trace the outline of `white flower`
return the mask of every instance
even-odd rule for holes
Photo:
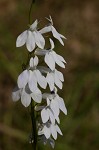
[[[18,36],[16,43],[16,47],[20,47],[24,45],[26,42],[26,46],[29,52],[32,52],[35,48],[36,44],[39,48],[43,49],[45,45],[45,40],[42,35],[38,30],[37,32],[37,27],[38,21],[36,20],[30,27],[28,30],[26,30]]]
[[[50,108],[51,108],[53,112],[55,117],[58,115],[59,115],[59,110],[60,110],[66,115],[67,115],[67,111],[63,98],[62,98],[58,95],[56,91],[58,89],[55,88],[53,92],[56,94],[54,94],[44,93],[43,95],[43,99],[49,99],[50,101]]]
[[[60,133],[58,134],[63,135],[58,125],[56,124],[51,124],[47,123],[49,124],[45,124],[42,130],[38,131],[38,135],[40,135],[44,134],[47,139],[49,139],[51,135],[52,135],[52,136],[56,141],[57,137],[57,133]]]
[[[64,46],[64,44],[62,40],[62,38],[66,39],[62,34],[58,33],[56,29],[54,28],[53,23],[51,16],[48,16],[51,18],[46,18],[49,22],[50,20],[50,25],[45,27],[39,31],[42,35],[43,34],[51,31],[54,37],[59,40],[62,45]]]
[[[46,78],[47,82],[49,85],[51,91],[53,91],[53,90],[55,86],[55,83],[61,90],[63,85],[62,83],[64,80],[63,74],[59,71],[56,69],[53,71],[48,72]]]
[[[36,67],[37,67],[38,63],[38,58],[36,55],[33,60],[33,58],[30,59],[30,67],[28,71],[27,69],[22,72],[19,76],[17,81],[19,89],[20,88],[24,88],[28,82],[29,87],[32,92],[38,91],[39,89],[38,90],[38,85],[36,84],[38,84],[43,88],[45,89],[47,85],[46,79]]]
[[[59,124],[60,123],[59,116],[59,108],[56,106],[58,109],[57,114],[53,112],[53,111],[50,106],[51,104],[50,100],[47,98],[47,106],[41,110],[41,118],[43,123],[46,123],[50,118],[51,123],[55,124],[55,118]]]
[[[31,98],[37,103],[41,103],[42,98],[42,94],[40,90],[33,92],[30,91],[28,85],[25,86],[27,87],[19,89],[18,87],[15,88],[12,93],[12,97],[13,101],[18,101],[20,98],[22,103],[25,107],[28,107],[29,106],[31,102]]]
[[[44,57],[45,62],[51,70],[55,70],[55,63],[60,66],[60,67],[65,68],[64,62],[65,64],[66,62],[63,57],[59,55],[54,51],[53,52],[54,46],[54,41],[53,43],[52,39],[50,39],[51,49],[49,50],[36,50],[35,53],[37,55],[45,55],[45,59]]]

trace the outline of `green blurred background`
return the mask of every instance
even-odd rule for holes
[[[68,111],[68,116],[60,115],[61,121],[60,127],[64,135],[65,136],[58,136],[58,140],[56,142],[55,150],[99,150],[99,41],[99,0],[68,0],[37,0],[33,8],[31,18],[33,21],[37,18],[42,20],[42,24],[45,16],[46,17],[50,14],[54,21],[54,25],[58,31],[67,37],[64,48],[56,39],[56,51],[63,56],[67,61],[67,65],[65,70],[60,70],[64,73],[65,79],[63,91],[59,91],[59,94],[64,98]],[[12,102],[11,95],[12,90],[16,83],[18,75],[21,71],[21,64],[25,61],[27,56],[27,52],[25,47],[20,48],[16,48],[15,45],[16,39],[19,34],[27,28],[28,20],[28,14],[31,0],[0,0],[0,150],[22,150],[20,149],[28,150],[32,150],[31,144],[28,143],[28,137],[31,130],[31,122],[28,109],[24,108],[20,102],[20,101],[16,103]],[[40,145],[40,149],[45,150],[45,149],[49,150],[52,149],[48,146],[44,146]]]

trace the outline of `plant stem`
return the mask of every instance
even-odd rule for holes
[[[36,119],[34,107],[34,102],[35,101],[31,100],[31,114],[32,128],[32,134],[33,142],[33,146],[34,150],[37,150],[37,134],[36,123]]]
[[[35,0],[32,0],[30,7],[29,14],[29,26],[31,23],[31,14],[33,3],[35,3]]]

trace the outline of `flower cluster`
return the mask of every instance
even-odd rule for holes
[[[20,98],[22,103],[25,107],[27,107],[31,104],[31,100],[34,100],[35,104],[35,112],[39,114],[40,114],[40,116],[37,121],[37,127],[38,131],[37,132],[38,136],[38,140],[42,141],[44,144],[49,143],[53,148],[54,146],[54,142],[57,138],[57,134],[58,132],[61,136],[63,134],[62,133],[58,125],[60,122],[59,115],[61,110],[66,116],[67,114],[67,109],[66,109],[64,101],[57,93],[58,88],[62,90],[64,79],[63,74],[59,71],[56,68],[56,64],[64,69],[65,67],[66,62],[62,56],[58,54],[54,51],[55,47],[53,40],[49,37],[48,39],[50,43],[50,48],[48,49],[45,48],[45,41],[44,34],[50,32],[51,32],[54,38],[58,39],[61,44],[64,45],[63,40],[61,39],[66,39],[64,36],[57,32],[58,31],[54,28],[53,23],[51,16],[49,18],[45,18],[51,23],[49,25],[40,30],[38,30],[38,20],[37,20],[31,25],[30,26],[28,30],[26,30],[18,36],[16,43],[16,47],[20,47],[26,44],[27,49],[29,52],[31,57],[30,58],[26,67],[18,77],[17,82],[17,87],[13,90],[12,95],[13,102],[14,101],[18,101]],[[39,56],[43,58],[44,58],[44,66],[39,65],[40,61]],[[47,92],[44,93],[45,88]]]

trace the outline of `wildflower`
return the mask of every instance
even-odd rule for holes
[[[44,124],[42,130],[40,130],[38,131],[38,135],[40,135],[44,134],[47,139],[49,139],[51,135],[52,135],[52,136],[56,141],[57,137],[57,133],[60,133],[58,134],[63,135],[58,125],[57,124],[53,124],[48,123]]]
[[[47,33],[48,32],[52,32],[53,36],[57,39],[58,39],[60,43],[64,46],[64,44],[62,40],[63,39],[61,38],[66,39],[62,34],[58,33],[56,29],[54,28],[53,23],[51,16],[48,17],[50,18],[46,18],[50,23],[50,25],[45,27],[39,31],[41,34]]]
[[[54,51],[53,52],[54,46],[54,41],[53,43],[52,39],[50,39],[51,49],[47,50],[36,50],[35,53],[37,55],[45,55],[44,62],[45,60],[45,62],[51,70],[55,70],[55,63],[60,66],[60,67],[65,68],[64,62],[65,64],[66,62],[63,57],[59,55]]]
[[[26,46],[29,52],[31,52],[35,49],[36,45],[40,48],[43,49],[45,45],[45,40],[42,35],[38,30],[37,32],[37,26],[38,22],[36,19],[35,22],[31,25],[29,26],[31,27],[27,30],[26,30],[18,36],[16,43],[16,47],[20,47],[24,45],[26,42]]]
[[[43,88],[45,89],[47,85],[46,79],[45,78],[37,68],[38,62],[38,58],[36,55],[33,60],[33,58],[30,59],[30,64],[29,69],[24,70],[19,76],[17,81],[19,89],[20,88],[24,88],[28,82],[29,87],[32,92],[38,91],[38,87],[37,83]]]
[[[12,97],[13,101],[19,101],[17,100],[21,99],[21,103],[26,107],[28,107],[29,106],[31,102],[31,98],[37,103],[41,103],[42,98],[42,94],[40,90],[38,89],[37,91],[33,92],[31,92],[27,84],[25,88],[18,89],[20,88],[17,87],[15,88],[12,93]]]

